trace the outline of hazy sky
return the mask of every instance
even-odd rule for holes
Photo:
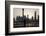
[[[28,14],[30,19],[33,15],[34,18],[35,15],[34,14],[36,10],[36,16],[40,15],[39,14],[39,9],[29,8],[24,8],[24,15],[27,17]],[[13,18],[14,16],[16,20],[16,16],[22,16],[22,8],[14,8],[13,11]]]

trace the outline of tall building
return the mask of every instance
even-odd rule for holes
[[[39,14],[38,16],[38,21],[39,19]]]
[[[22,16],[24,16],[24,9],[22,7]]]
[[[27,18],[29,18],[29,15],[27,15]]]
[[[35,12],[35,21],[36,19],[36,10]]]
[[[13,18],[14,24],[15,22],[15,18]]]
[[[33,17],[32,15],[32,19],[33,21]]]

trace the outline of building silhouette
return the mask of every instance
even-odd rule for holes
[[[33,21],[33,17],[32,15],[32,19]]]
[[[36,19],[36,10],[35,12],[35,21]]]
[[[24,8],[22,8],[22,16],[17,16],[15,21],[15,17],[14,20],[14,27],[38,27],[39,25],[39,16],[38,14],[38,19],[36,19],[36,14],[36,10],[34,14],[35,16],[33,17],[33,15],[31,19],[29,19],[29,15],[27,15],[27,18],[24,14]],[[35,18],[35,20],[33,19],[34,18]]]
[[[27,18],[29,18],[29,15],[27,15]]]
[[[39,14],[38,16],[38,21],[39,19]]]
[[[22,15],[24,18],[24,9],[22,7]]]

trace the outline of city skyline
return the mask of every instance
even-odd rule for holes
[[[14,27],[38,27],[39,25],[39,14],[38,17],[36,12],[38,11],[34,11],[34,17],[32,16],[29,20],[29,15],[27,15],[27,18],[24,14],[24,8],[22,8],[22,16],[17,16],[15,21],[15,18],[13,18],[14,22]],[[33,18],[34,18],[34,19],[33,20]],[[37,19],[36,20],[36,18],[37,18]]]
[[[33,15],[33,19],[34,19],[34,15],[36,15],[34,14],[36,10],[36,14],[37,12],[36,16],[36,20],[37,19],[39,18],[37,16],[39,15],[39,11],[40,10],[36,9],[24,8],[24,15],[27,17],[28,14],[28,18],[31,19]],[[22,8],[14,8],[13,11],[14,9],[13,16],[15,19],[15,21],[17,16],[22,16]]]

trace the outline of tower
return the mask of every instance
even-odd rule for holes
[[[29,18],[29,15],[27,15],[27,18]]]
[[[32,15],[32,19],[33,21],[33,17]]]
[[[24,16],[24,9],[22,7],[22,16]]]
[[[39,20],[39,14],[38,16],[38,22]]]
[[[36,19],[36,10],[35,12],[35,21]]]

